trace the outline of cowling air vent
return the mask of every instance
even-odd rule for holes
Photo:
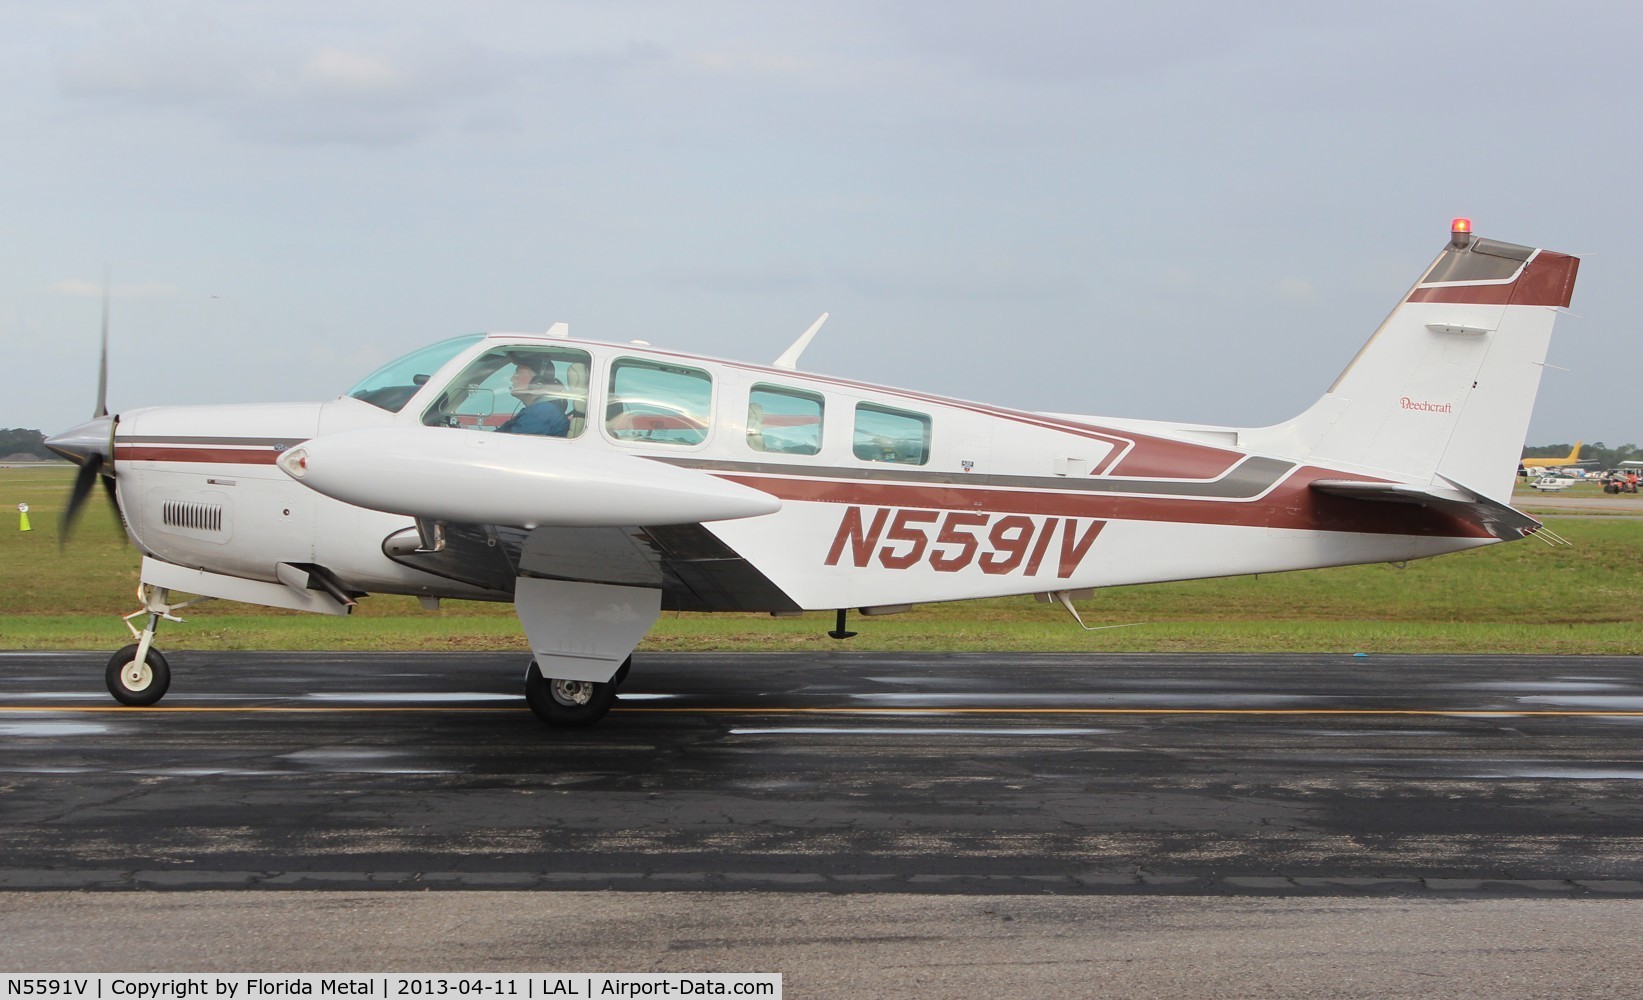
[[[230,497],[220,492],[164,489],[150,490],[142,507],[140,534],[143,525],[175,537],[189,538],[218,545],[229,543],[234,535],[235,515]]]
[[[166,501],[162,507],[162,521],[166,526],[209,532],[222,532],[224,511],[222,505],[173,501]]]

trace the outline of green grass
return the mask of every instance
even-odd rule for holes
[[[664,614],[641,650],[848,650],[1502,652],[1643,653],[1637,625],[1643,589],[1643,520],[1548,515],[1548,524],[1574,545],[1554,548],[1533,539],[1409,564],[1406,568],[1376,565],[1183,583],[1111,588],[1082,603],[1081,612],[1089,624],[1142,624],[1096,632],[1080,631],[1062,609],[1023,598],[922,606],[906,615],[850,619],[859,636],[844,643],[826,638],[831,613],[779,619],[753,614]],[[0,582],[6,610],[0,620],[0,649],[106,649],[130,641],[117,617],[136,610],[138,553],[127,545],[107,505],[95,497],[67,549],[58,548],[57,522],[73,478],[70,469],[0,470]],[[212,601],[183,613],[189,624],[161,626],[167,649],[526,649],[510,605],[449,601],[438,612],[425,612],[410,598],[371,597],[347,620]],[[18,532],[15,504],[28,502],[33,531]]]

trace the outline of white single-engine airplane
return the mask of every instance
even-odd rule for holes
[[[143,557],[139,593],[147,623],[107,664],[106,683],[120,703],[150,706],[166,693],[170,668],[152,642],[161,619],[177,621],[173,592],[344,615],[368,592],[513,602],[534,654],[524,676],[527,703],[547,724],[590,725],[609,710],[638,643],[664,609],[785,613],[832,609],[842,638],[847,608],[882,615],[920,603],[1038,593],[1067,605],[1090,588],[1421,558],[1526,536],[1541,526],[1508,503],[1555,316],[1570,303],[1579,260],[1566,254],[1480,239],[1456,219],[1448,245],[1318,402],[1287,423],[1251,429],[1012,410],[801,372],[794,366],[814,326],[771,367],[714,360],[640,346],[581,342],[559,325],[544,335],[490,334],[450,339],[394,361],[330,403],[142,408],[111,418],[100,399],[95,418],[47,443],[81,465],[65,518],[65,532],[100,477]]]

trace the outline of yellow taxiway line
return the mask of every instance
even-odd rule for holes
[[[636,714],[727,715],[938,716],[963,715],[1013,716],[1178,716],[1291,717],[1309,716],[1509,718],[1532,717],[1557,718],[1643,718],[1643,710],[1579,710],[1307,708],[1271,709],[1247,708],[1047,707],[917,707],[895,708],[871,707],[646,707],[617,705],[611,713]],[[526,711],[526,706],[438,706],[226,706],[0,705],[0,714],[42,714],[148,713],[157,714],[307,714],[514,713]]]

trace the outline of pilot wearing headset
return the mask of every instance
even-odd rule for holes
[[[510,392],[524,405],[515,415],[497,428],[497,433],[506,433],[566,437],[569,431],[566,402],[561,394],[565,386],[556,378],[554,364],[548,358],[524,356],[515,358],[516,367],[511,379]]]

